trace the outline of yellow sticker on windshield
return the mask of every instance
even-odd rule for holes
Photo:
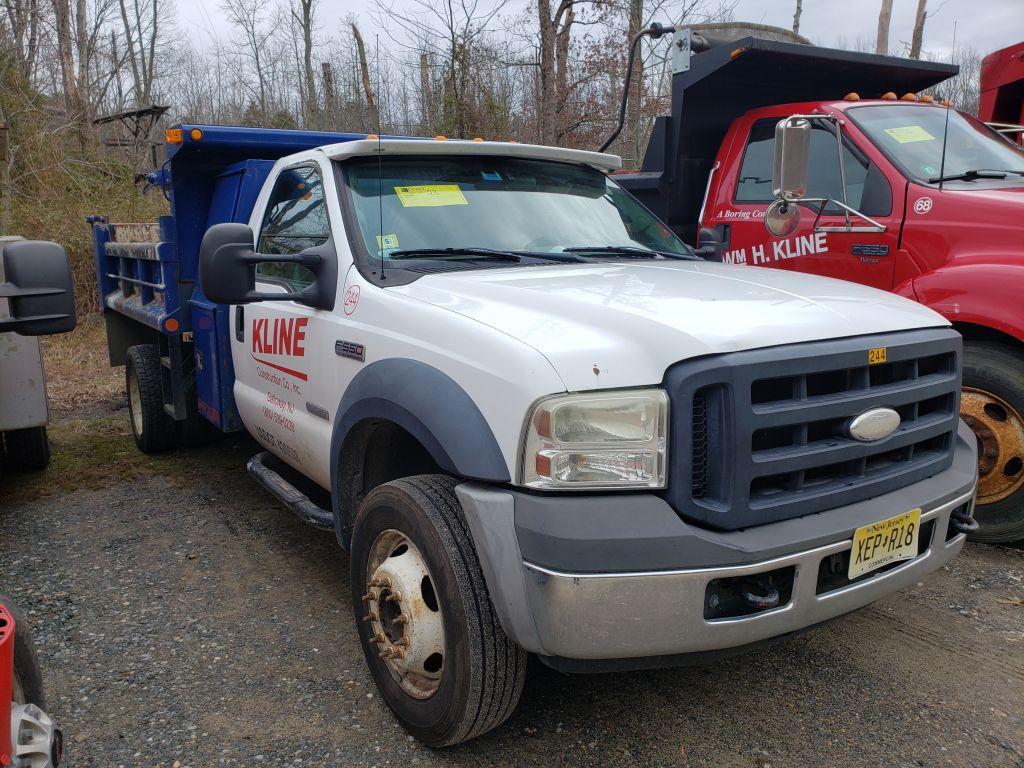
[[[899,143],[902,144],[933,140],[936,138],[922,127],[917,125],[909,125],[891,128],[886,128],[884,131]]]
[[[395,190],[403,207],[430,207],[460,205],[467,205],[468,202],[458,185],[454,184],[435,185],[395,186]]]

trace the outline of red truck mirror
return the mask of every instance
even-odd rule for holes
[[[3,245],[2,260],[4,282],[0,282],[0,298],[8,298],[10,319],[0,320],[0,331],[11,331],[27,336],[49,335],[72,330],[76,324],[76,315],[70,263],[64,248],[54,242],[17,240]]]
[[[773,175],[772,182],[773,197],[787,201],[797,200],[806,196],[809,170],[811,125],[808,120],[798,117],[791,117],[780,121],[776,126]]]

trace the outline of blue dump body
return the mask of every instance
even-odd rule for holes
[[[207,228],[222,222],[248,222],[259,193],[277,158],[320,146],[366,138],[364,134],[265,129],[181,124],[182,142],[167,144],[167,161],[149,177],[169,197],[171,214],[161,217],[158,225],[115,224],[102,216],[91,217],[101,310],[105,318],[111,365],[123,365],[127,348],[135,344],[158,344],[163,364],[165,408],[177,421],[186,419],[193,386],[199,412],[224,432],[242,429],[232,394],[234,375],[231,359],[228,306],[206,300],[197,283],[199,248]]]

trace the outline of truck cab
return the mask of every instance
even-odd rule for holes
[[[674,74],[675,111],[655,134],[643,171],[620,180],[680,231],[713,230],[721,244],[725,263],[812,273],[868,285],[914,299],[944,315],[966,338],[964,416],[982,442],[978,539],[1003,542],[1024,537],[1024,316],[1015,297],[1024,237],[1024,153],[994,128],[919,93],[956,72],[949,66],[752,38],[714,44],[692,55],[687,69]],[[794,202],[786,232],[774,235],[764,224],[777,197],[776,127],[799,118],[808,128],[806,188]],[[742,81],[745,88],[723,99],[724,85]]]

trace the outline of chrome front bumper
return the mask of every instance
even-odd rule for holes
[[[929,546],[921,555],[869,578],[822,594],[817,593],[820,560],[852,548],[852,539],[744,566],[624,573],[562,573],[524,562],[526,591],[539,637],[548,655],[574,659],[601,659],[662,656],[716,650],[752,643],[799,630],[855,610],[919,580],[921,576],[946,564],[961,550],[966,537],[961,533],[946,541],[950,512],[973,499],[973,490],[922,515],[921,523],[934,519]],[[703,617],[707,584],[717,579],[753,575],[795,565],[796,569],[791,600],[776,608],[740,618],[708,620]]]

